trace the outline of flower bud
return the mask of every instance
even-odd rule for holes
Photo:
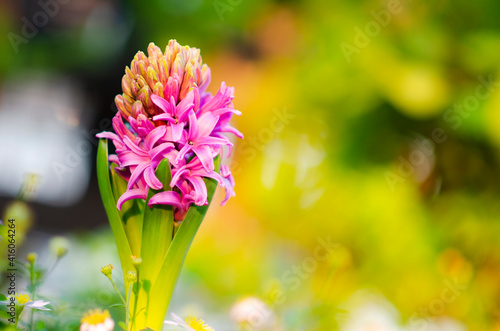
[[[157,115],[158,111],[150,100],[152,93],[161,97],[167,96],[168,102],[173,96],[175,103],[182,101],[195,85],[200,89],[200,93],[204,92],[210,80],[210,72],[209,67],[203,64],[199,49],[183,46],[171,39],[163,54],[160,48],[152,43],[148,46],[147,54],[138,51],[131,63],[125,70],[125,74],[122,79],[122,88],[123,92],[120,98],[116,98],[117,107],[127,120],[128,116],[136,118],[137,112],[132,111],[133,104],[138,101],[142,103],[143,108],[149,116]],[[176,86],[167,82],[176,81]]]
[[[67,238],[59,236],[56,236],[50,240],[49,246],[52,253],[56,255],[57,258],[60,258],[67,254],[68,250],[69,242]]]
[[[162,83],[161,82],[157,82],[153,88],[153,94],[157,95],[161,97],[164,97],[164,87]]]
[[[28,254],[27,254],[26,259],[32,266],[35,262],[37,258],[37,254],[33,252]]]
[[[115,98],[115,103],[118,110],[122,115],[126,117],[130,116],[130,110],[128,109],[127,108],[122,95],[117,95]]]
[[[137,273],[134,271],[128,271],[127,276],[127,280],[132,283],[135,282],[136,282],[137,278]]]
[[[131,115],[135,118],[139,117],[139,115],[145,115],[147,116],[142,103],[141,101],[137,101],[132,105]]]
[[[137,268],[142,264],[142,259],[141,257],[137,257],[133,255],[131,256],[132,262],[133,266]]]
[[[108,265],[107,265],[101,268],[101,272],[107,277],[109,278],[110,277],[112,273],[112,269],[114,269],[114,267],[110,264]]]

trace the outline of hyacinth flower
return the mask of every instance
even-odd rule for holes
[[[229,124],[232,116],[242,114],[233,107],[234,89],[222,82],[219,91],[214,95],[206,91],[211,76],[209,67],[203,63],[198,49],[181,45],[172,39],[163,52],[153,44],[149,45],[147,55],[141,52],[137,53],[122,79],[122,94],[114,98],[118,111],[113,119],[113,132],[104,132],[97,135],[100,139],[97,160],[99,186],[105,208],[117,245],[123,272],[126,295],[124,299],[129,330],[161,330],[175,284],[189,247],[208,209],[217,185],[225,189],[226,194],[221,206],[234,194],[234,180],[227,165],[221,164],[229,155],[233,145],[227,133],[243,139],[243,134]],[[108,155],[108,140],[112,141],[116,154]],[[137,276],[133,281],[127,276],[131,271]]]

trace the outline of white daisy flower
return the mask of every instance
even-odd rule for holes
[[[111,331],[114,329],[115,323],[113,319],[112,319],[108,310],[94,309],[96,310],[91,310],[85,314],[81,320],[80,331]]]
[[[176,314],[172,314],[173,321],[167,321],[169,320],[164,321],[165,324],[170,325],[179,326],[187,330],[196,331],[213,331],[215,330],[205,324],[206,323],[202,320],[192,316],[188,317],[184,320],[177,315]]]
[[[402,327],[399,322],[400,319],[398,310],[386,299],[382,295],[368,291],[363,290],[355,293],[342,307],[348,312],[345,317],[346,319],[340,322],[340,329],[343,331],[373,331],[377,330],[390,331],[403,331]]]
[[[230,314],[231,318],[237,323],[241,325],[246,325],[252,328],[258,328],[267,327],[271,326],[274,320],[274,316],[273,312],[267,304],[260,299],[256,297],[247,297],[235,303],[231,309]]]
[[[6,301],[4,301],[0,302],[1,304],[6,305],[10,304],[12,301],[16,301],[16,305],[23,306],[29,308],[40,310],[50,311],[50,309],[44,306],[50,304],[50,302],[41,300],[37,300],[35,301],[31,300],[31,299],[28,294],[24,294],[20,293],[14,296],[8,296]]]

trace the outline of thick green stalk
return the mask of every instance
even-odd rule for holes
[[[137,300],[134,304],[134,311],[138,308],[137,313],[133,312],[134,316],[134,329],[141,330],[146,327],[149,300],[151,295],[151,287],[155,280],[162,262],[165,257],[172,238],[173,226],[173,210],[171,205],[155,205],[150,208],[146,203],[143,213],[143,221],[141,253],[142,262],[140,267],[141,271],[138,277],[139,291],[134,295]],[[169,191],[171,178],[169,161],[165,159],[161,161],[156,170],[156,175],[163,185],[163,190],[156,190],[150,189],[147,198],[148,201],[154,195],[163,191]]]
[[[186,256],[195,235],[204,218],[216,189],[217,183],[214,179],[205,178],[204,180],[207,187],[208,197],[208,204],[203,206],[191,206],[185,218],[176,233],[172,241],[159,271],[158,276],[152,287],[149,303],[147,326],[154,330],[162,330],[164,319],[166,315],[171,297]],[[216,171],[219,171],[220,160],[217,156],[216,161]]]

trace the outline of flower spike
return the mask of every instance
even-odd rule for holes
[[[192,203],[199,206],[207,204],[207,188],[202,178],[213,178],[227,191],[222,206],[234,193],[234,181],[227,165],[222,165],[220,174],[215,172],[214,159],[223,152],[225,145],[230,153],[233,143],[226,137],[226,133],[232,133],[241,139],[243,135],[229,124],[233,115],[242,115],[233,107],[234,89],[223,82],[215,96],[205,91],[211,79],[210,68],[202,62],[199,49],[181,45],[172,39],[168,44],[164,52],[152,43],[148,46],[147,55],[142,52],[136,54],[122,79],[122,87],[123,93],[115,98],[118,111],[113,120],[114,133],[107,132],[99,133],[98,137],[112,140],[116,148],[116,155],[109,155],[109,161],[117,163],[116,172],[127,181],[127,190],[116,199],[119,210],[126,201],[133,199],[146,199],[150,189],[157,191],[148,201],[148,205],[163,204],[173,206],[176,221],[181,221]],[[172,177],[170,184],[171,190],[164,190],[164,186],[155,173],[161,161],[165,158],[169,160]]]

